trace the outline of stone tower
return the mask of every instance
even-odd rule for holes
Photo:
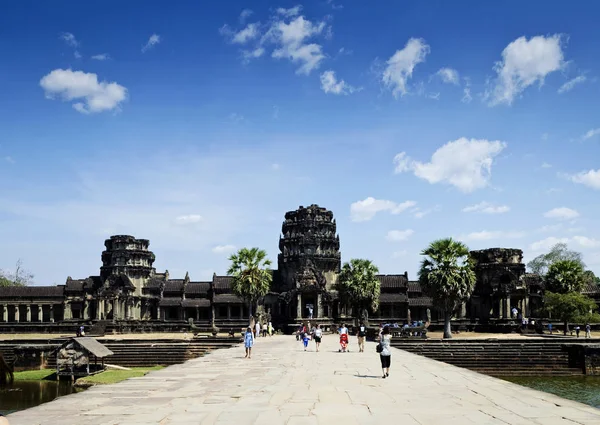
[[[149,241],[144,239],[137,239],[132,236],[124,235],[111,236],[111,237],[105,241],[106,250],[102,252],[102,266],[100,270],[102,281],[105,281],[112,277],[122,276],[126,276],[136,288],[136,292],[139,294],[143,285],[155,272],[153,265],[156,256],[149,249]]]
[[[279,241],[278,269],[281,275],[282,290],[289,290],[304,285],[317,284],[328,290],[336,283],[341,267],[341,258],[339,237],[336,233],[336,223],[331,211],[314,204],[307,207],[300,206],[297,210],[285,213],[285,220],[282,225],[282,235]]]

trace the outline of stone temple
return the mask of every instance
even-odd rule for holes
[[[214,315],[216,325],[224,329],[237,329],[247,323],[248,306],[231,291],[232,277],[215,275],[208,281],[195,281],[186,273],[185,277],[173,278],[168,271],[157,272],[153,265],[156,256],[149,250],[150,241],[118,234],[106,240],[99,275],[78,279],[68,278],[63,286],[0,287],[0,328],[10,327],[14,330],[46,330],[74,323],[92,323],[106,321],[126,329],[182,329],[190,318],[200,327],[209,325]],[[264,308],[277,328],[288,329],[312,315],[314,320],[324,324],[341,322],[352,316],[351,308],[340,302],[335,287],[341,267],[340,239],[336,229],[336,222],[332,212],[316,204],[286,213],[279,240],[279,252],[271,290],[263,299]],[[471,298],[456,315],[457,323],[477,325],[502,322],[510,319],[512,307],[516,307],[527,317],[536,317],[540,308],[543,286],[538,276],[526,274],[520,249],[491,248],[470,253],[476,263],[477,284]],[[429,315],[434,323],[439,318],[428,297],[424,296],[417,280],[409,280],[408,273],[378,275],[381,284],[380,307],[371,317],[372,322],[404,322],[408,320],[426,320]],[[597,297],[598,289],[589,287],[588,294]]]

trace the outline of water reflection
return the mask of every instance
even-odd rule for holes
[[[600,409],[600,376],[573,376],[571,377],[503,377],[502,379],[521,385],[560,396],[569,399],[593,406]]]
[[[70,381],[16,381],[8,390],[0,390],[0,413],[6,415],[15,411],[21,410],[36,406],[53,400],[61,396],[81,391],[82,389],[74,388]]]

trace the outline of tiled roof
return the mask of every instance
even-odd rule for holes
[[[194,299],[187,299],[183,300],[181,304],[183,308],[188,307],[210,307],[210,300],[209,300],[205,298],[198,298]]]
[[[581,292],[582,294],[591,295],[600,295],[600,287],[599,285],[594,283],[589,282],[584,285],[584,287]]]
[[[409,298],[409,306],[418,306],[431,307],[432,305],[432,299],[428,297],[419,297],[415,298]]]
[[[171,293],[179,293],[183,291],[184,283],[183,279],[179,279],[173,280],[174,279],[169,279],[166,283],[164,288],[164,292]]]
[[[86,289],[91,289],[93,283],[91,279],[67,279],[65,286],[65,292],[82,292]]]
[[[161,286],[166,284],[166,280],[164,278],[154,277],[147,282],[147,283],[145,287],[147,289],[153,290],[152,289],[156,290],[160,289]]]
[[[244,301],[239,297],[233,294],[223,294],[219,295],[215,295],[214,302],[216,304],[228,304],[233,303],[235,304],[240,303],[244,303]]]
[[[405,294],[393,293],[382,293],[379,298],[379,302],[382,304],[397,303],[403,303],[407,301],[407,298]]]
[[[180,306],[182,301],[181,298],[162,298],[159,303],[159,306],[163,307],[167,307]]]
[[[229,293],[231,290],[231,286],[233,281],[233,277],[231,276],[214,276],[213,279],[213,286],[216,294],[217,293]]]
[[[0,287],[0,299],[5,298],[63,298],[65,286],[63,285],[56,286],[28,286],[20,287],[16,286]]]
[[[380,281],[380,285],[383,290],[383,288],[388,289],[405,288],[407,284],[407,279],[405,275],[377,275],[378,280]]]
[[[186,285],[185,290],[185,294],[188,295],[202,295],[207,294],[210,288],[211,282],[190,282]]]
[[[422,291],[422,289],[419,282],[417,281],[409,281],[408,284],[408,292],[416,292],[421,293]]]

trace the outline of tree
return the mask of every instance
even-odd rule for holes
[[[550,265],[545,281],[545,289],[551,292],[560,293],[579,292],[584,287],[585,281],[584,270],[580,262],[573,260],[559,260]]]
[[[0,270],[0,287],[9,286],[26,286],[32,283],[34,275],[28,271],[23,267],[23,263],[20,258],[16,263],[15,269],[14,273],[7,272]]]
[[[463,243],[449,238],[434,241],[420,254],[426,256],[422,261],[418,276],[424,294],[432,298],[433,305],[443,311],[445,323],[444,328],[444,338],[452,338],[450,321],[453,314],[463,302],[468,300],[475,286],[476,278],[468,247]]]
[[[597,306],[594,300],[577,292],[572,292],[561,294],[547,291],[544,296],[545,306],[546,311],[563,322],[565,335],[569,332],[568,322],[591,322],[600,320],[597,313],[593,313]]]
[[[372,313],[378,309],[380,290],[380,283],[376,276],[380,270],[369,260],[365,259],[352,259],[343,265],[336,288],[339,292],[340,298],[343,302],[350,304],[357,320],[360,318],[368,322],[368,315],[369,309]]]
[[[584,273],[584,280],[586,284],[591,284],[600,285],[600,277],[596,276],[592,270],[586,270]]]
[[[558,261],[567,260],[575,261],[579,263],[583,269],[585,269],[585,265],[582,259],[582,254],[578,252],[569,250],[566,243],[556,243],[548,253],[539,255],[529,262],[527,266],[531,272],[543,276],[545,276],[551,265]]]
[[[269,268],[271,262],[267,257],[266,251],[255,248],[242,248],[236,253],[230,256],[231,265],[227,273],[233,276],[233,282],[232,291],[247,302],[249,306],[249,315],[251,318],[253,309],[260,298],[264,297],[270,288],[272,280],[272,274]]]

